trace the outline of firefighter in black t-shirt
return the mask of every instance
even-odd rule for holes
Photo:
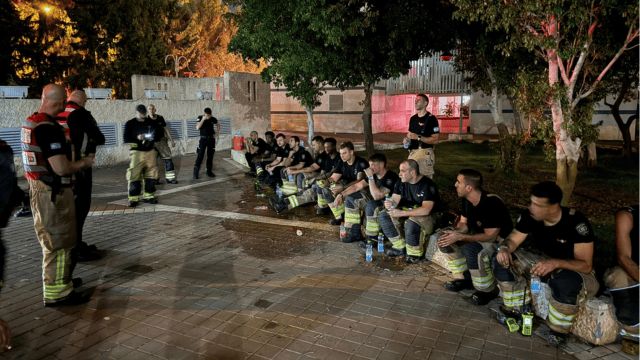
[[[325,142],[322,136],[315,136],[311,142],[313,150],[316,155],[310,165],[297,166],[297,168],[290,167],[286,169],[287,173],[294,175],[297,187],[301,192],[310,187],[309,184],[310,180],[313,180],[315,176],[319,174],[328,156],[324,146]]]
[[[458,174],[455,186],[457,193],[462,202],[461,218],[454,230],[443,230],[438,237],[438,250],[446,257],[450,272],[463,275],[464,279],[445,282],[444,287],[449,290],[457,292],[466,289],[476,289],[470,300],[475,305],[485,305],[497,296],[496,280],[491,269],[491,257],[497,248],[497,244],[503,240],[511,233],[513,226],[509,211],[501,199],[496,195],[488,193],[482,189],[482,174],[475,170],[469,169],[462,169]]]
[[[261,183],[265,185],[275,186],[281,184],[281,177],[280,170],[284,168],[287,164],[287,160],[289,160],[291,155],[289,146],[286,142],[286,138],[284,134],[281,133],[276,136],[276,140],[277,146],[274,150],[276,156],[274,160],[263,168],[266,174],[264,178]]]
[[[402,162],[399,167],[399,176],[401,181],[396,182],[390,201],[386,200],[384,204],[386,210],[382,211],[379,216],[380,227],[392,244],[392,248],[385,251],[388,256],[394,257],[406,255],[405,261],[410,264],[419,262],[424,254],[425,237],[433,233],[435,224],[435,214],[440,208],[440,198],[436,184],[429,178],[420,174],[418,163],[414,160],[409,159]]]
[[[250,133],[250,140],[247,144],[247,152],[245,153],[245,157],[250,169],[251,170],[244,175],[255,177],[256,175],[256,163],[260,162],[261,157],[267,150],[268,146],[266,142],[261,138],[259,138],[257,130]],[[254,161],[255,158],[258,161]]]
[[[339,152],[341,160],[333,174],[328,180],[330,187],[321,188],[317,198],[322,198],[329,206],[335,218],[330,221],[330,225],[339,225],[344,221],[345,205],[344,203],[345,197],[342,193],[345,189],[366,178],[365,169],[369,167],[368,161],[354,154],[354,147],[352,142],[346,141],[341,144]]]
[[[296,193],[300,190],[297,186],[297,175],[291,172],[294,171],[309,167],[315,162],[312,156],[304,147],[300,146],[300,142],[299,137],[295,136],[289,137],[289,148],[291,149],[290,156],[290,162],[285,167],[280,170],[281,177],[283,185],[281,187],[285,194],[288,195]],[[292,175],[293,181],[289,182],[289,175]]]
[[[380,211],[376,212],[376,208],[382,208],[385,195],[390,193],[398,179],[398,175],[392,171],[387,170],[386,166],[387,160],[383,154],[375,153],[369,159],[369,167],[364,170],[367,179],[362,180],[344,190],[339,197],[344,197],[345,209],[345,226],[349,231],[349,235],[341,240],[346,243],[356,242],[360,242],[364,245],[361,229],[361,212],[369,209],[370,214],[367,214],[367,224],[372,223],[371,218],[375,217],[375,223],[378,224],[377,217]],[[379,231],[376,231],[374,238],[377,236]]]
[[[65,109],[66,101],[66,90],[60,85],[50,84],[43,89],[42,104],[39,111],[28,118],[23,126],[21,134],[23,164],[25,171],[25,176],[29,182],[31,206],[33,213],[35,231],[42,248],[43,260],[43,284],[44,306],[49,307],[78,305],[89,301],[89,295],[73,291],[74,287],[80,285],[81,281],[77,282],[72,280],[71,250],[77,245],[77,234],[74,201],[72,187],[72,175],[81,170],[92,166],[94,158],[90,156],[74,161],[70,142],[66,139],[64,128],[53,118]]]
[[[604,277],[615,307],[617,321],[621,328],[620,333],[623,337],[622,351],[632,355],[638,355],[639,328],[639,299],[638,295],[639,283],[639,205],[622,208],[616,212],[616,250],[618,266],[608,270]]]
[[[148,108],[149,110],[149,118],[157,122],[157,126],[161,129],[159,137],[154,144],[156,150],[160,156],[165,162],[165,178],[167,183],[172,184],[178,184],[176,177],[174,164],[173,164],[171,151],[167,141],[171,141],[171,147],[175,148],[176,143],[173,139],[170,131],[163,116],[156,114],[156,105],[150,104]],[[158,185],[159,181],[155,184]]]
[[[404,145],[409,144],[410,154],[408,158],[417,161],[419,165],[421,174],[433,179],[435,160],[434,147],[439,141],[439,124],[437,118],[426,110],[426,106],[430,103],[427,96],[423,94],[418,94],[415,99],[415,109],[419,112],[410,118],[408,135],[404,140]]]
[[[154,150],[154,144],[162,130],[157,126],[157,122],[147,117],[147,110],[145,106],[141,104],[136,107],[137,117],[127,121],[123,134],[124,143],[130,143],[130,163],[127,173],[127,178],[129,185],[129,206],[134,207],[138,205],[140,192],[143,192],[143,201],[152,204],[158,204],[153,194],[156,190],[155,183],[158,178],[158,170],[156,158],[156,153]]]
[[[204,112],[205,114],[198,117],[198,121],[196,124],[196,128],[200,133],[200,138],[197,150],[197,156],[194,168],[193,179],[199,179],[199,171],[206,153],[207,160],[206,161],[206,173],[208,177],[215,177],[215,175],[212,171],[213,163],[213,159],[215,152],[215,144],[221,130],[221,126],[217,119],[212,116],[212,112],[210,108],[205,108]],[[218,125],[218,131],[216,132],[213,125]]]
[[[277,142],[275,138],[275,134],[271,131],[267,131],[265,134],[266,151],[262,154],[253,159],[253,160],[258,163],[256,166],[256,174],[257,180],[262,180],[268,175],[264,170],[269,163],[276,159],[276,154],[278,147]]]
[[[538,277],[550,287],[552,295],[549,304],[549,316],[546,324],[552,329],[547,341],[550,345],[559,346],[564,340],[564,335],[569,333],[574,318],[578,310],[578,303],[585,297],[594,297],[599,287],[593,269],[594,235],[590,224],[586,217],[580,213],[560,205],[563,196],[560,188],[554,182],[543,182],[534,186],[531,191],[531,203],[528,210],[523,211],[513,231],[500,245],[492,263],[495,276],[502,292],[505,311],[528,311],[531,300],[525,276]],[[538,255],[518,249],[530,233],[533,242],[542,255]]]

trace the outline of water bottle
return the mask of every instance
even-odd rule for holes
[[[256,210],[268,210],[268,207],[266,206],[257,206],[253,209]]]
[[[378,253],[384,253],[384,236],[382,232],[380,232],[378,236]]]
[[[266,197],[266,194],[256,194],[256,198],[257,197],[263,198]]]
[[[531,291],[534,296],[538,296],[540,295],[542,291],[541,286],[541,282],[539,277],[535,276],[536,277],[532,277],[531,282]]]
[[[283,200],[283,195],[282,191],[279,186],[276,186],[276,193],[280,202],[281,201]]]
[[[373,259],[372,258],[373,251],[372,248],[372,243],[370,242],[367,243],[366,252],[366,261],[368,262],[372,262]]]
[[[395,205],[393,205],[392,198],[392,197],[388,195],[390,194],[386,194],[385,201],[387,201],[391,203],[392,205],[391,204],[391,209],[395,209]]]
[[[346,238],[346,229],[343,221],[340,226],[340,239],[342,240]]]
[[[294,181],[294,177],[293,174],[289,174],[289,178],[288,176],[289,182],[293,182]]]
[[[409,138],[405,138],[408,140],[407,143],[404,143],[403,146],[405,149],[408,149],[410,145],[410,140]]]

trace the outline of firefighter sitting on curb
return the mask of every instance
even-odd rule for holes
[[[284,170],[287,175],[294,175],[296,185],[298,189],[303,190],[310,187],[306,185],[308,180],[312,178],[321,170],[324,163],[326,161],[327,155],[324,148],[324,139],[320,136],[315,136],[311,142],[312,147],[315,154],[315,158],[311,164],[307,166],[304,162],[297,165],[288,167]]]
[[[639,282],[639,238],[638,217],[639,207],[636,205],[619,209],[616,215],[616,249],[618,266],[607,271],[604,277],[606,285],[611,295],[616,311],[617,322],[621,328],[620,334],[623,336],[622,351],[632,355],[638,355],[639,327],[639,300],[638,296]]]
[[[284,134],[280,133],[276,136],[277,147],[275,151],[276,158],[270,163],[264,167],[265,173],[265,177],[261,183],[265,185],[274,186],[279,185],[281,181],[281,177],[280,170],[286,166],[291,155],[289,146],[287,142]]]
[[[361,247],[367,248],[362,236],[361,227],[361,212],[365,211],[367,220],[367,224],[375,222],[377,230],[371,235],[368,234],[368,238],[375,241],[379,231],[377,217],[383,208],[383,200],[386,194],[390,193],[398,179],[398,175],[394,172],[386,169],[387,158],[382,154],[376,153],[369,158],[369,167],[364,170],[367,179],[360,181],[346,189],[342,192],[342,196],[345,196],[345,226],[349,231],[349,235],[341,240],[346,243],[359,242]]]
[[[250,169],[250,171],[244,174],[247,176],[253,177],[257,176],[256,171],[256,163],[260,161],[262,157],[267,150],[268,146],[266,142],[261,138],[260,139],[257,131],[251,131],[250,136],[250,140],[247,144],[247,151],[245,154],[245,158]],[[258,161],[254,161],[255,158]]]
[[[158,177],[158,171],[156,159],[156,154],[154,150],[154,143],[158,136],[161,130],[156,126],[156,121],[152,120],[147,117],[147,110],[145,106],[141,104],[136,107],[137,117],[126,122],[123,135],[124,143],[130,143],[130,164],[126,175],[129,185],[129,206],[134,207],[138,205],[140,192],[143,192],[143,198],[144,202],[152,204],[158,204],[153,194],[156,190],[155,185],[155,181]]]
[[[155,139],[154,146],[159,155],[165,162],[165,178],[167,183],[172,184],[178,184],[176,179],[175,168],[172,159],[171,151],[168,144],[169,139],[171,142],[171,147],[175,148],[176,143],[173,139],[170,131],[163,116],[156,114],[156,105],[150,104],[148,108],[149,110],[149,118],[152,120],[157,122],[156,126],[158,126],[161,130],[159,133],[159,138]],[[156,179],[156,185],[159,185],[159,181]]]
[[[324,215],[328,214],[328,204],[318,196],[318,191],[322,188],[328,185],[327,180],[334,172],[341,160],[339,155],[336,151],[336,140],[333,138],[327,138],[324,142],[324,147],[327,154],[326,158],[318,174],[308,177],[308,182],[311,187],[305,187],[297,194],[289,196],[281,202],[274,199],[269,200],[270,204],[278,214],[285,210],[290,210],[296,207],[314,202],[318,203],[317,215]]]
[[[264,153],[252,159],[252,161],[256,163],[256,176],[258,180],[263,180],[267,176],[267,172],[264,171],[267,165],[276,159],[276,154],[279,147],[277,142],[275,138],[275,134],[271,131],[267,131],[265,134],[265,140],[267,147]]]
[[[593,271],[594,236],[590,223],[584,215],[574,210],[560,205],[563,195],[561,190],[554,182],[543,182],[534,186],[531,191],[531,202],[528,210],[523,211],[512,233],[502,242],[492,260],[493,271],[503,294],[504,312],[513,311],[520,307],[520,313],[528,311],[531,299],[526,277],[538,277],[550,287],[552,295],[549,304],[549,316],[546,323],[551,328],[548,344],[558,347],[565,339],[565,335],[569,332],[578,309],[577,305],[581,299],[595,296],[599,286]],[[538,255],[518,249],[529,233],[533,242],[542,254]],[[514,313],[510,317],[518,316]]]
[[[491,257],[497,248],[497,244],[507,237],[511,233],[513,226],[509,212],[502,200],[496,195],[488,193],[482,189],[483,177],[478,171],[470,169],[464,169],[459,172],[455,186],[458,196],[461,200],[462,204],[461,218],[454,230],[443,230],[438,238],[438,251],[442,252],[447,260],[450,272],[464,275],[464,280],[447,281],[443,286],[448,290],[456,292],[466,289],[476,289],[470,300],[474,305],[484,305],[497,297],[496,281],[491,268]]]
[[[436,221],[435,214],[440,209],[440,198],[436,184],[428,177],[420,174],[419,165],[415,160],[408,159],[402,162],[399,167],[399,176],[401,181],[396,182],[390,201],[386,200],[384,204],[385,208],[379,215],[379,222],[384,235],[392,242],[392,248],[385,251],[388,256],[394,257],[406,255],[405,261],[410,264],[418,263],[424,255],[425,247],[425,238],[433,232]]]
[[[298,136],[292,136],[289,138],[290,158],[290,162],[287,163],[285,167],[280,170],[280,173],[283,184],[281,188],[285,193],[290,194],[297,193],[298,189],[296,185],[296,176],[292,174],[294,179],[293,183],[288,181],[289,177],[290,171],[297,170],[311,166],[315,162],[312,156],[304,147],[300,146],[300,141]]]
[[[322,197],[324,201],[328,204],[335,218],[330,221],[330,225],[340,225],[344,220],[345,205],[344,203],[345,197],[342,193],[345,189],[366,178],[365,170],[369,165],[367,161],[361,157],[354,154],[354,147],[352,142],[346,141],[341,144],[339,152],[342,161],[338,165],[335,171],[327,181],[332,185],[329,187],[319,188],[318,197]]]

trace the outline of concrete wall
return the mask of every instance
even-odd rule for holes
[[[470,120],[471,132],[475,134],[498,134],[498,130],[495,126],[493,118],[487,105],[491,98],[478,93],[473,93],[470,102]],[[593,124],[603,121],[599,129],[600,131],[599,140],[622,140],[622,135],[612,115],[608,106],[604,105],[604,101],[600,101],[596,106],[594,115],[592,121]],[[504,96],[500,100],[504,118],[507,123],[513,122],[513,112],[510,103]],[[625,121],[636,112],[636,102],[629,102],[621,105],[620,110],[622,117]],[[633,140],[635,140],[634,130],[636,125],[635,122],[631,126],[631,135]],[[613,102],[614,98],[608,98],[608,102]]]
[[[132,75],[132,99],[146,99],[145,90],[167,90],[167,100],[197,100],[196,92],[200,91],[205,92],[212,92],[215,100],[229,100],[225,86],[224,77],[198,78],[181,78],[160,76],[138,75]]]
[[[95,166],[108,166],[129,161],[129,145],[122,145],[122,124],[136,116],[135,107],[139,104],[155,104],[158,113],[168,121],[182,121],[183,138],[177,141],[172,153],[176,156],[194,153],[200,137],[187,137],[187,119],[196,119],[208,106],[217,119],[231,119],[231,128],[227,135],[221,134],[219,141],[216,145],[216,149],[230,149],[233,145],[233,135],[239,131],[248,137],[250,131],[254,129],[264,132],[270,128],[270,108],[269,85],[261,82],[259,75],[230,72],[225,72],[225,82],[229,84],[227,93],[229,99],[224,101],[208,100],[161,100],[157,99],[123,100],[88,100],[86,106],[99,124],[116,124],[117,146],[101,146],[97,152]],[[40,106],[40,99],[0,99],[0,130],[16,130],[20,128],[27,117],[38,110]],[[249,99],[246,82],[255,82],[256,97]],[[15,156],[16,168],[19,174],[23,174],[21,157]],[[188,124],[194,128],[193,122]]]

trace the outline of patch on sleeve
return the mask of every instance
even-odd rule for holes
[[[305,154],[302,154],[301,157],[302,160],[304,160],[306,156]]]
[[[61,143],[51,143],[50,146],[51,150],[58,150],[62,148]]]
[[[37,161],[35,153],[30,151],[23,151],[22,156],[23,154],[23,164],[25,164],[28,166],[32,166],[37,165]]]
[[[361,162],[360,165],[361,168],[365,168],[366,165],[365,162]]]
[[[579,234],[583,236],[587,236],[589,234],[589,230],[587,225],[585,224],[587,223],[581,223],[576,226],[576,230]]]
[[[31,130],[26,128],[22,128],[21,133],[21,142],[29,144],[33,143],[32,142],[32,134]]]
[[[440,130],[439,127],[434,127],[433,130],[434,133],[439,133]]]
[[[393,179],[387,179],[386,182],[387,186],[391,186],[393,181],[391,180]]]

